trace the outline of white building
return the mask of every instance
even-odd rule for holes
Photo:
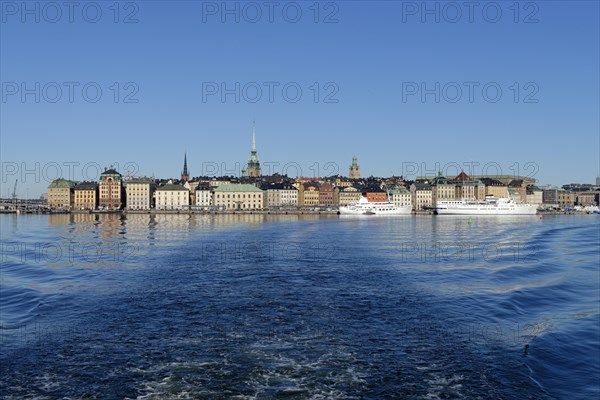
[[[209,186],[205,184],[201,184],[196,187],[195,194],[195,205],[202,207],[207,207],[212,205],[212,193]]]
[[[150,178],[132,178],[126,182],[126,203],[127,209],[134,210],[149,210],[152,206],[152,199],[156,185]]]
[[[156,209],[161,210],[179,210],[189,208],[190,192],[184,186],[170,183],[156,189],[155,195]]]

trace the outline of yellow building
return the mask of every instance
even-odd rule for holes
[[[304,204],[302,205],[309,207],[319,206],[319,199],[320,195],[319,190],[316,186],[312,185],[309,185],[304,187],[303,196]]]
[[[345,206],[356,203],[360,200],[361,194],[355,187],[350,186],[346,187],[339,192],[339,206]]]
[[[259,188],[250,184],[232,184],[228,185],[222,185],[214,189],[213,196],[213,204],[217,207],[222,207],[229,210],[255,210],[263,208],[263,200],[264,192]]]
[[[509,196],[508,189],[507,185],[499,180],[491,178],[483,178],[482,181],[485,186],[485,194],[486,196],[490,195],[496,198],[508,198]]]
[[[440,174],[431,181],[431,185],[432,203],[435,205],[438,200],[452,200],[456,198],[456,187],[455,183]]]
[[[558,198],[560,207],[571,206],[571,207],[575,205],[576,197],[575,193],[563,190],[558,191],[559,200]]]
[[[410,186],[412,197],[412,205],[414,210],[423,210],[429,208],[433,206],[432,197],[432,191],[431,186],[427,183],[414,183]]]
[[[98,202],[98,185],[93,182],[84,182],[77,184],[74,188],[74,203],[73,207],[76,209],[93,210],[97,208]]]
[[[53,181],[48,187],[48,204],[49,208],[54,209],[70,209],[74,204],[74,199],[73,192],[74,182],[61,178],[60,178]]]

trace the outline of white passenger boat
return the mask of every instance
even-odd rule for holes
[[[359,202],[346,206],[339,207],[339,213],[342,215],[407,215],[412,213],[412,206],[398,206],[393,203],[388,201],[384,202],[369,202],[366,197],[361,197]]]
[[[441,200],[436,202],[435,212],[440,215],[534,215],[537,211],[537,205],[518,202],[512,199],[506,198],[502,198],[496,199],[492,196],[486,196],[485,200],[468,199],[446,200]]]

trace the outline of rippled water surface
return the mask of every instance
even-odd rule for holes
[[[27,216],[1,215],[0,222],[2,247],[0,277],[0,398],[205,399],[226,398],[345,399],[422,398],[509,399],[586,399],[600,396],[600,245],[600,217],[594,216],[450,217],[371,217],[236,215],[227,216],[149,215],[73,215]]]

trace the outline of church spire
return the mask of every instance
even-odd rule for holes
[[[260,176],[260,165],[257,154],[256,144],[255,125],[253,121],[252,136],[252,147],[250,156],[248,161],[247,168],[246,172],[248,177],[256,177]]]
[[[187,155],[185,151],[184,156],[184,161],[183,170],[181,174],[181,180],[185,182],[187,182],[189,179],[189,174],[187,164]]]

